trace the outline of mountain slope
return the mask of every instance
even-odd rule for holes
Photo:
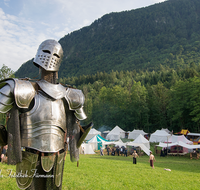
[[[89,74],[93,74],[99,71],[111,72],[113,70],[158,70],[160,65],[161,64],[165,66],[174,68],[179,67],[184,67],[192,62],[196,64],[200,63],[200,37],[199,33],[200,29],[200,0],[168,0],[168,1],[147,7],[134,10],[108,14],[97,20],[89,26],[73,32],[60,39],[60,41],[64,51],[64,58],[59,73],[59,77],[64,77],[77,76]],[[27,63],[23,64],[15,74],[18,77],[31,77],[36,76],[38,72],[34,68],[32,72],[28,72],[26,68],[30,62],[29,60]]]

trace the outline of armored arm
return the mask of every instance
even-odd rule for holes
[[[1,81],[0,86],[0,112],[2,113],[6,113],[13,107],[14,99],[13,93],[14,91],[14,82],[11,78],[10,80],[5,80]]]
[[[87,118],[87,117],[84,112],[83,107],[83,103],[84,105],[85,98],[81,90],[70,88],[68,88],[66,92],[66,96],[65,97],[68,103],[69,107],[70,110],[74,110],[75,111],[74,114],[78,120],[83,120]]]
[[[65,99],[66,99],[68,103],[67,114],[67,126],[69,139],[70,155],[71,161],[78,161],[79,159],[79,148],[81,144],[84,140],[91,128],[92,128],[93,124],[91,122],[89,125],[82,127],[79,122],[79,120],[83,120],[87,118],[87,117],[84,112],[83,107],[84,101],[85,99],[83,94],[81,90],[76,89],[68,88],[66,92],[66,94]]]
[[[30,82],[25,80],[11,79],[7,79],[0,82],[0,112],[2,113],[6,113],[12,109],[14,102],[16,103],[17,107],[22,108],[28,108],[31,102],[35,95],[35,90],[31,83]]]

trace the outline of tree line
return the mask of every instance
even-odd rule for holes
[[[84,75],[77,77],[60,78],[60,82],[63,84],[69,84],[77,88],[82,90],[85,96],[85,102],[84,109],[86,112],[88,117],[86,123],[92,120],[96,129],[105,126],[112,128],[117,125],[126,131],[131,131],[134,129],[142,129],[147,132],[151,133],[158,129],[167,128],[176,132],[180,131],[182,129],[188,129],[193,132],[199,132],[200,106],[200,77],[200,66],[196,66],[195,64],[191,64],[186,69],[178,68],[177,70],[169,68],[165,68],[161,65],[159,71],[145,71],[136,72],[135,70],[131,71],[112,71],[111,73],[99,72],[93,75]]]

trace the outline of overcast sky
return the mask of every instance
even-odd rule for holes
[[[37,49],[41,42],[47,39],[53,39],[58,40],[68,34],[85,26],[88,26],[96,20],[100,18],[104,15],[113,12],[118,12],[135,9],[148,6],[159,2],[163,2],[166,0],[0,0],[0,68],[5,65],[12,69],[13,71],[17,71],[21,65],[35,56]]]

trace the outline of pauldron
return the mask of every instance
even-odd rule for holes
[[[35,95],[35,90],[30,82],[26,80],[11,79],[7,79],[0,82],[0,111],[1,113],[5,113],[9,111],[13,106],[14,101],[15,99],[16,105],[20,108],[28,108],[31,102]]]

